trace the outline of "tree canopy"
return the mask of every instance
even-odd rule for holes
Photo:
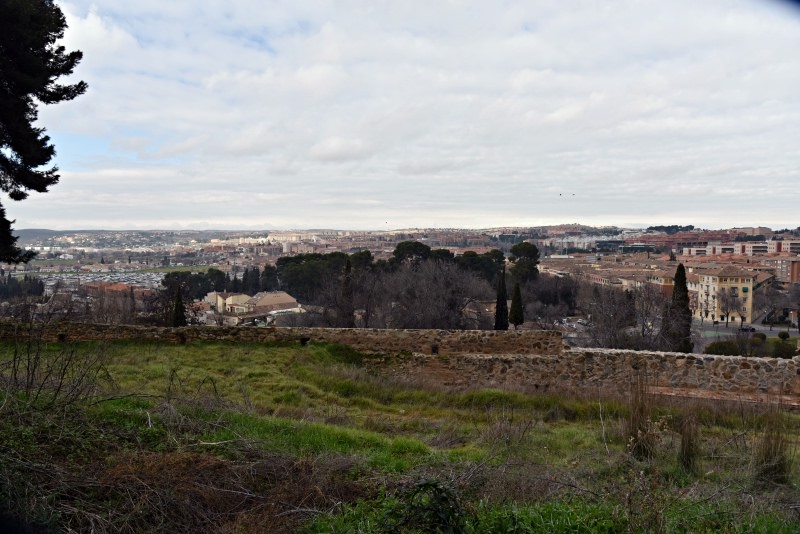
[[[509,250],[511,254],[510,259],[513,265],[510,270],[510,272],[516,282],[523,284],[535,280],[538,276],[539,251],[537,247],[531,243],[527,242],[523,242],[515,245]]]
[[[66,52],[65,47],[57,43],[64,35],[66,20],[58,6],[51,0],[3,0],[0,4],[0,189],[13,200],[21,200],[27,197],[29,191],[44,192],[59,180],[58,169],[55,165],[48,166],[55,155],[55,148],[42,127],[33,126],[38,117],[38,105],[72,100],[86,91],[87,85],[83,81],[65,85],[56,83],[60,77],[70,75],[83,56],[80,51]],[[28,261],[34,255],[19,250],[4,208],[0,205],[0,260],[13,262]]]

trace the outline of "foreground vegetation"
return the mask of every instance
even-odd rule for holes
[[[394,376],[390,368],[342,346],[199,343],[175,346],[152,343],[43,344],[33,339],[0,345],[0,499],[6,516],[45,530],[115,532],[179,531],[216,532],[795,532],[800,528],[800,500],[795,462],[800,429],[800,419],[777,406],[653,399],[644,376],[619,398],[576,392],[547,396],[500,390],[451,390],[433,382],[410,382]]]

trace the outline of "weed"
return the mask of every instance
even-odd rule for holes
[[[758,431],[752,459],[753,473],[756,483],[761,484],[785,484],[789,482],[792,470],[792,452],[785,428],[786,424],[782,407],[779,403],[773,402],[768,407],[764,417],[762,428]]]
[[[695,473],[697,469],[700,452],[699,434],[696,416],[691,412],[683,416],[679,424],[680,442],[678,457],[678,462],[685,472],[690,473]]]
[[[649,386],[646,375],[638,372],[631,383],[628,403],[629,411],[626,428],[627,444],[629,452],[637,459],[648,459],[654,455],[658,439],[658,433],[653,421],[653,409],[654,399]]]
[[[388,531],[399,532],[423,532],[457,534],[465,533],[466,517],[466,512],[457,493],[450,487],[437,480],[425,480],[416,483],[400,494],[398,506],[387,513]]]
[[[484,426],[479,437],[479,443],[487,447],[491,450],[497,450],[511,452],[518,450],[526,441],[535,423],[528,417],[515,416],[514,411],[502,409],[502,410],[490,412],[488,424]]]

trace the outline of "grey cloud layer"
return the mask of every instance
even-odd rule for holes
[[[82,227],[214,226],[223,227],[297,227],[472,226],[580,221],[585,223],[682,222],[713,227],[756,223],[797,226],[798,140],[800,71],[800,11],[770,0],[729,1],[487,2],[254,2],[60,1],[70,24],[66,44],[86,53],[78,74],[90,83],[90,92],[79,100],[42,111],[42,121],[61,148],[62,183],[51,192],[11,207],[19,226]]]

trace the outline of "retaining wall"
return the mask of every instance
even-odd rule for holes
[[[486,355],[478,354],[443,356],[434,356],[418,354],[400,360],[387,367],[391,373],[413,380],[431,380],[457,387],[509,387],[526,391],[627,391],[628,385],[635,375],[644,372],[655,387],[726,393],[800,395],[800,357],[789,359],[759,358],[673,353],[644,352],[603,349],[573,349],[554,355]]]
[[[46,325],[35,325],[47,341],[126,340],[130,339],[155,340],[171,343],[180,343],[202,340],[217,340],[251,342],[323,341],[344,344],[362,352],[382,354],[418,353],[435,354],[474,353],[491,354],[495,353],[534,354],[560,354],[564,348],[560,332],[522,330],[492,331],[404,330],[311,328],[304,327],[264,328],[200,326],[177,328],[164,328],[121,325],[106,325],[79,323],[50,323]],[[29,326],[12,323],[0,323],[0,338],[8,339],[23,335]]]
[[[790,359],[758,358],[630,351],[603,349],[569,349],[564,347],[560,333],[553,331],[472,331],[291,328],[198,327],[165,328],[75,323],[53,323],[36,327],[46,341],[124,340],[146,340],[174,343],[196,341],[295,342],[321,341],[339,343],[369,354],[383,355],[373,361],[385,372],[395,373],[408,378],[431,379],[454,386],[473,387],[513,387],[528,390],[547,391],[553,389],[624,390],[634,374],[645,371],[656,387],[700,390],[728,393],[763,393],[800,395],[800,356]],[[28,334],[29,326],[0,321],[0,339],[24,338]]]

